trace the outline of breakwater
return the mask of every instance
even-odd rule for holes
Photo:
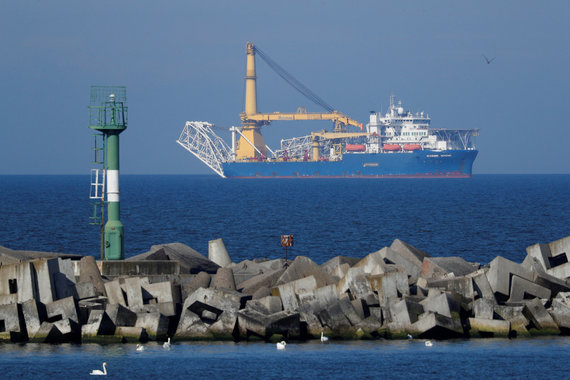
[[[469,262],[459,257],[435,257],[398,239],[389,246],[360,258],[339,256],[319,265],[307,257],[297,256],[291,263],[283,260],[247,260],[234,264],[221,239],[210,241],[208,258],[182,243],[155,245],[147,252],[123,261],[97,261],[89,256],[26,252],[0,248],[0,340],[15,342],[135,342],[171,340],[303,340],[317,338],[324,334],[333,339],[419,338],[440,339],[459,337],[508,337],[567,334],[570,330],[570,266],[567,255],[570,250],[570,236],[547,244],[537,244],[527,247],[527,256],[521,264],[498,256],[486,265]]]

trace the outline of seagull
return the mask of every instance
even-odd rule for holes
[[[277,349],[280,350],[284,350],[286,346],[286,342],[285,341],[281,341],[276,344]]]
[[[328,341],[329,338],[325,336],[324,335],[323,331],[321,331],[321,342],[325,342]]]
[[[426,342],[425,340],[425,346],[430,347],[433,345],[431,341],[427,340]]]
[[[487,64],[489,64],[497,57],[494,57],[490,59],[488,59],[483,53],[483,56]]]
[[[170,341],[170,337],[168,337],[168,341],[163,343],[163,348],[168,349],[172,348],[171,347]]]
[[[141,352],[144,351],[145,347],[143,345],[139,344],[137,344],[136,348],[136,352],[137,351]]]
[[[106,368],[107,364],[105,361],[102,365],[103,369],[103,371],[97,369],[90,372],[90,375],[107,375],[107,371]]]

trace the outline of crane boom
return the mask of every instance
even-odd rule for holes
[[[292,120],[330,120],[336,123],[340,123],[346,125],[350,125],[363,129],[362,123],[359,122],[337,111],[333,111],[329,113],[283,113],[279,112],[269,113],[261,113],[251,114],[241,113],[241,120],[244,122],[252,121],[259,122],[266,124],[270,123],[271,121]]]

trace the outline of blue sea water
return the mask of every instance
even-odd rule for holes
[[[233,261],[265,257],[274,259],[283,255],[279,242],[280,234],[293,234],[296,241],[291,255],[307,255],[319,264],[337,255],[361,257],[391,244],[397,237],[435,256],[460,256],[469,261],[487,263],[499,255],[518,262],[524,260],[526,247],[537,242],[549,242],[570,235],[570,175],[475,175],[470,179],[408,179],[404,180],[338,179],[303,179],[226,180],[213,176],[150,176],[122,175],[121,180],[121,219],[125,227],[125,248],[127,257],[148,251],[153,244],[183,242],[207,256],[208,240],[223,238]],[[13,249],[52,251],[100,256],[99,228],[87,223],[92,210],[89,204],[89,176],[0,176],[0,245]]]
[[[357,179],[223,180],[213,176],[147,176],[125,175],[121,177],[121,219],[125,226],[125,246],[127,258],[146,251],[154,244],[182,241],[207,256],[208,240],[222,237],[234,262],[261,257],[282,258],[279,235],[294,234],[296,243],[291,255],[307,255],[319,264],[337,255],[361,257],[401,239],[435,256],[461,256],[467,260],[486,264],[498,255],[520,262],[524,259],[526,246],[539,242],[549,242],[570,235],[570,175],[475,175],[469,180],[436,179],[382,180]],[[176,343],[171,351],[165,351],[157,344],[148,344],[144,353],[137,353],[133,345],[0,345],[0,373],[2,378],[89,377],[88,373],[106,360],[110,376],[125,378],[282,378],[427,378],[568,378],[570,337],[503,340],[497,339],[435,342],[433,347],[426,347],[422,341],[383,341],[312,343],[290,343],[284,352],[275,350],[274,345],[263,343]],[[0,245],[14,249],[52,251],[100,256],[99,228],[89,225],[89,176],[0,176]]]

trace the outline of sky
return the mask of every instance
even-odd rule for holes
[[[120,165],[122,174],[210,174],[210,169],[176,143],[187,120],[207,121],[221,127],[215,132],[230,142],[229,127],[237,125],[244,106],[246,43],[251,41],[325,101],[354,119],[367,123],[370,110],[386,110],[392,93],[410,110],[428,112],[434,127],[456,129],[480,128],[480,135],[476,141],[479,154],[473,168],[473,174],[570,174],[570,116],[570,3],[566,1],[344,1],[106,1],[14,1],[0,0],[0,174],[88,174],[91,167],[92,131],[88,129],[89,90],[92,85],[126,86],[129,111],[128,129],[120,135]],[[258,58],[257,63],[258,111],[263,112],[294,112],[302,105],[310,112],[324,111],[293,90]],[[261,130],[270,148],[278,148],[280,140],[331,127],[325,122],[275,122]],[[496,57],[489,65],[482,56]]]

